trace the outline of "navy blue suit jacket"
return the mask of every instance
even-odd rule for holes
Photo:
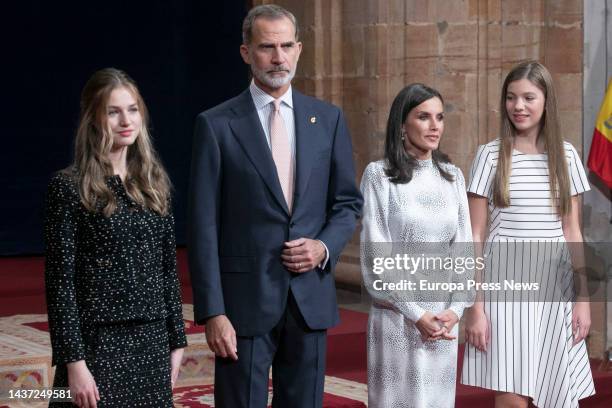
[[[341,109],[293,90],[296,137],[296,173],[293,212],[288,212],[270,149],[248,88],[240,95],[197,116],[195,129],[190,184],[188,249],[196,322],[221,314],[227,315],[239,336],[261,335],[270,331],[279,321],[284,312],[290,288],[307,325],[312,329],[327,329],[338,322],[338,316],[333,271],[341,251],[353,233],[362,205],[362,198],[356,185],[350,138]],[[329,250],[330,260],[323,271],[319,268],[300,274],[291,273],[282,265],[281,256],[284,242],[302,237],[322,240]]]

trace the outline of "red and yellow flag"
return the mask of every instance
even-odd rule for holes
[[[588,168],[600,177],[608,187],[612,189],[612,79],[608,85],[604,99],[598,115],[594,132],[588,160]]]

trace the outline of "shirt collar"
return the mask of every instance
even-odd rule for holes
[[[276,99],[264,91],[255,84],[254,80],[252,80],[249,89],[256,108],[258,110],[262,109],[266,105],[271,103],[271,102]],[[279,98],[281,102],[293,109],[292,87],[290,85],[287,91]]]

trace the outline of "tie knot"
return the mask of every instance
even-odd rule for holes
[[[280,99],[276,99],[272,101],[273,105],[274,111],[277,112],[280,110],[280,103],[281,103]]]

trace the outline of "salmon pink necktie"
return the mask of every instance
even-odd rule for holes
[[[273,100],[273,108],[270,119],[270,141],[271,149],[281,187],[290,213],[292,209],[294,187],[293,162],[287,131],[282,117],[280,111],[280,99]]]

